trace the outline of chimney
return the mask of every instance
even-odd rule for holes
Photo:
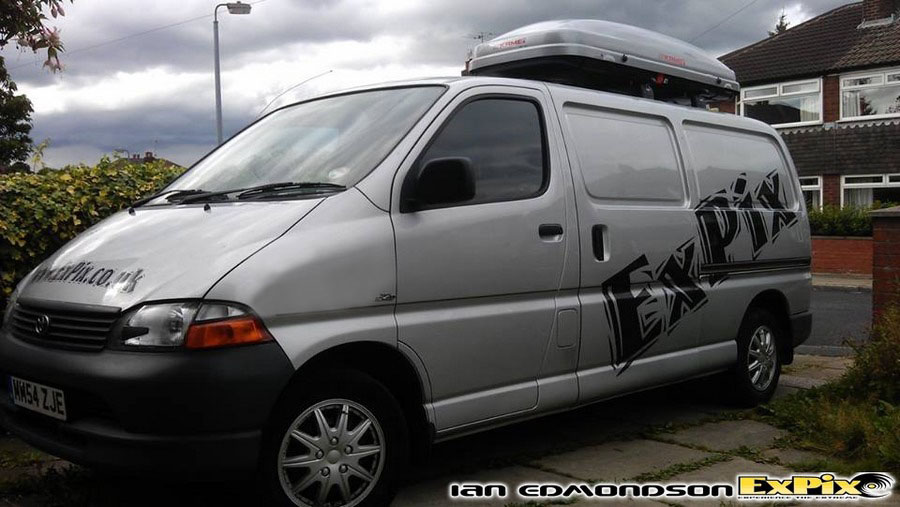
[[[863,25],[867,25],[876,21],[883,21],[892,20],[893,15],[900,9],[900,2],[897,0],[863,0]]]

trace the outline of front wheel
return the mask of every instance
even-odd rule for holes
[[[351,370],[333,370],[305,376],[310,383],[289,391],[279,405],[263,454],[261,463],[264,486],[280,506],[375,506],[388,505],[394,496],[397,479],[408,458],[408,435],[404,418],[398,403],[384,386],[367,375]]]
[[[751,406],[766,402],[772,397],[777,386],[781,370],[781,363],[778,351],[778,344],[785,338],[780,323],[771,312],[761,308],[752,308],[744,320],[737,339],[738,353],[738,360],[732,372],[737,401],[740,405]]]

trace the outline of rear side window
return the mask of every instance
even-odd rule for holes
[[[684,201],[684,186],[672,131],[667,122],[657,117],[640,116],[576,107],[567,107],[566,116],[578,161],[587,191],[594,198],[621,201],[650,201],[680,203]]]
[[[541,194],[546,185],[549,172],[546,158],[542,119],[537,104],[528,100],[500,98],[486,98],[467,103],[454,113],[435,138],[421,158],[422,165],[433,159],[448,157],[465,157],[471,160],[475,176],[475,197],[464,204],[473,204],[529,198]]]
[[[701,200],[714,195],[728,195],[733,200],[745,201],[754,207],[770,209],[793,209],[795,201],[792,181],[779,146],[775,141],[766,135],[722,129],[716,129],[699,125],[687,124],[685,130],[699,184]]]

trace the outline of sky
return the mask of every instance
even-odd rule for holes
[[[783,10],[792,26],[843,4],[845,0],[283,0],[254,0],[250,15],[231,15],[221,8],[219,16],[224,128],[226,138],[257,118],[266,105],[285,90],[316,75],[327,73],[282,95],[270,108],[328,91],[357,85],[417,77],[458,75],[478,33],[500,34],[530,23],[554,19],[591,18],[631,24],[687,40],[717,56],[764,38]],[[45,56],[15,49],[12,44],[0,52],[12,76],[34,105],[32,138],[37,143],[49,138],[50,146],[44,153],[45,163],[53,167],[76,163],[95,163],[101,155],[120,149],[139,154],[149,150],[187,167],[215,147],[215,117],[212,12],[216,2],[192,0],[77,0],[65,4],[66,16],[48,23],[59,28],[66,51],[62,56],[64,71],[54,74],[41,66]]]

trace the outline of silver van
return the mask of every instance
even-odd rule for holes
[[[750,405],[770,398],[783,367],[810,332],[810,240],[806,212],[792,160],[776,131],[758,121],[687,106],[539,80],[465,76],[395,83],[338,93],[279,108],[235,135],[159,193],[106,219],[71,241],[26,277],[11,297],[0,334],[0,425],[42,450],[93,467],[167,476],[224,476],[256,470],[273,503],[287,505],[383,505],[389,503],[404,467],[431,443],[681,380],[723,372],[733,383],[733,401]]]

